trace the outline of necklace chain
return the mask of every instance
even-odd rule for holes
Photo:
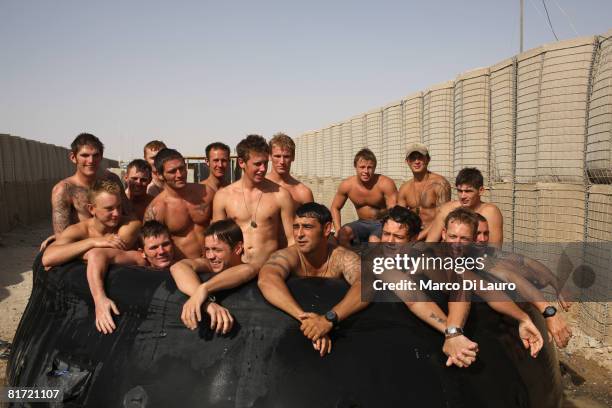
[[[257,203],[255,211],[253,215],[251,213],[248,207],[246,200],[244,184],[244,181],[242,181],[242,192],[244,203],[246,209],[250,219],[251,219],[250,224],[251,228],[257,228],[256,217],[256,216],[261,199],[263,194],[263,190],[260,190],[260,194]]]

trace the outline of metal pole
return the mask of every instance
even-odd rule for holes
[[[523,51],[523,27],[524,7],[524,0],[520,0],[520,53],[524,52]]]

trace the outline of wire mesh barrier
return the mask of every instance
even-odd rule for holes
[[[354,175],[352,158],[361,147],[368,146],[378,155],[378,171],[391,177],[399,184],[411,176],[404,160],[406,146],[415,142],[426,143],[431,155],[430,170],[441,174],[453,183],[457,171],[466,166],[478,167],[485,177],[486,189],[485,199],[498,205],[504,217],[504,241],[515,251],[539,260],[555,269],[568,255],[573,261],[568,267],[576,268],[581,261],[594,271],[594,285],[582,289],[587,299],[602,299],[606,296],[586,296],[590,293],[610,294],[612,255],[596,245],[600,241],[612,241],[612,173],[612,30],[600,36],[580,38],[544,45],[504,60],[490,67],[467,72],[450,81],[352,118],[343,123],[341,149],[339,166],[343,178]],[[609,334],[612,318],[606,302],[584,302],[579,305],[579,327],[595,339],[611,343]],[[531,244],[537,242],[565,243],[581,242],[581,253],[568,254],[561,250],[541,251]],[[348,201],[342,212],[344,222],[352,221],[357,215]],[[331,186],[323,181],[325,203],[330,204],[329,195],[341,180],[335,178]]]
[[[593,62],[596,40],[595,36],[587,38],[561,42],[544,47],[539,98],[539,107],[537,157],[537,180],[546,182],[582,183],[584,176],[584,146],[590,73]]]
[[[402,110],[403,106],[401,100],[388,105],[383,110],[383,146],[401,146],[405,144],[402,138]],[[402,149],[384,149],[380,160],[379,171],[392,178],[405,178],[405,168]]]
[[[407,96],[403,101],[403,129],[403,137],[399,138],[404,140],[405,146],[422,141],[423,137],[423,94],[420,92]],[[408,177],[409,173],[409,169],[405,166],[403,178]],[[402,154],[402,163],[405,159],[403,149],[399,149]]]
[[[378,160],[378,167],[385,166],[382,164],[383,152],[383,135],[382,133],[383,127],[382,123],[383,119],[383,113],[382,109],[376,109],[365,114],[365,141],[364,146],[367,146],[376,156]]]
[[[521,183],[530,183],[536,180],[537,141],[539,114],[538,98],[540,89],[543,59],[543,48],[538,48],[518,55],[517,72],[517,87],[515,149],[515,179]]]
[[[586,298],[608,294],[612,288],[612,277],[610,273],[610,265],[612,265],[612,252],[601,245],[602,242],[607,243],[612,242],[612,191],[612,185],[591,185],[587,191],[587,199],[588,217],[586,225],[586,241],[584,254],[585,265],[593,269],[595,275],[593,279],[600,284],[584,289]],[[607,302],[587,302],[579,304],[580,320],[582,324],[581,328],[588,334],[598,340],[610,342],[612,322],[612,315]]]
[[[338,177],[341,173],[342,153],[341,155],[342,147],[342,127],[340,123],[339,123],[332,126],[330,131],[331,143],[330,141],[331,155],[330,172],[330,176],[334,177]]]
[[[317,162],[320,164],[319,169],[319,176],[328,178],[332,176],[333,148],[334,142],[331,136],[331,127],[323,129],[318,135],[317,146]],[[325,158],[328,157],[327,161]]]
[[[423,98],[423,128],[422,142],[428,146],[431,157],[429,168],[433,171],[440,174],[448,179],[453,178],[453,152],[454,148],[453,119],[454,108],[453,103],[453,89],[454,83],[451,81],[433,87],[425,91]]]
[[[489,85],[489,69],[479,69],[461,75],[455,80],[454,99],[454,168],[452,174],[457,174],[463,167],[476,167],[482,170],[485,181],[489,179],[488,165],[489,161]]]
[[[352,156],[353,152],[352,145],[352,121],[346,121],[341,124],[342,132],[341,155],[342,162],[341,163],[341,177],[347,177],[353,174]]]
[[[353,162],[352,164],[354,154],[367,145],[367,140],[365,137],[365,133],[364,129],[365,123],[365,115],[361,115],[355,117],[351,119],[352,150],[352,155],[350,159],[352,168]]]
[[[490,72],[490,127],[491,137],[490,142],[495,148],[489,150],[489,178],[492,183],[512,182],[514,174],[514,143],[516,108],[516,59],[508,59],[491,67]]]
[[[599,49],[595,57],[592,78],[591,94],[589,100],[586,158],[586,164],[589,177],[593,183],[612,183],[612,29],[599,41]]]

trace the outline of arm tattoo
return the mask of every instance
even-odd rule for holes
[[[151,220],[157,220],[157,215],[155,210],[153,206],[151,205],[149,205],[146,210],[144,216],[144,222]]]
[[[70,225],[70,215],[71,209],[68,203],[69,190],[69,186],[65,183],[60,193],[53,195],[52,200],[52,221],[54,233],[58,234]]]
[[[449,183],[444,181],[444,182],[438,184],[437,193],[437,199],[436,206],[438,207],[447,202],[450,201],[451,193],[451,188]]]
[[[341,266],[343,269],[343,275],[349,284],[352,284],[360,278],[361,268],[361,261],[360,257],[356,254],[350,251],[346,250],[346,251],[343,257]]]
[[[291,272],[289,259],[283,254],[279,252],[274,252],[263,266],[271,266],[276,267],[282,270],[285,274],[289,275]]]
[[[429,317],[437,322],[442,324],[446,324],[446,319],[444,319],[440,317],[434,313],[432,312]]]

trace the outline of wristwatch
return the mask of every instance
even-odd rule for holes
[[[338,317],[337,313],[333,310],[329,310],[331,311],[326,312],[324,316],[326,320],[332,323],[332,327],[336,327],[338,323]]]
[[[215,303],[216,301],[216,297],[213,295],[209,295],[207,299],[208,302],[211,303]]]
[[[556,315],[557,311],[557,309],[553,306],[547,306],[542,313],[543,317],[546,318],[552,317]]]
[[[461,327],[453,326],[448,326],[445,330],[445,338],[451,338],[463,335],[463,330]]]

